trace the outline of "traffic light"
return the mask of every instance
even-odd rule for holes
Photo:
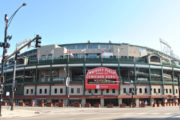
[[[0,42],[0,47],[9,48],[10,46],[10,44],[6,42],[7,43]]]
[[[36,35],[36,42],[35,47],[37,48],[41,47],[41,37],[38,35]]]

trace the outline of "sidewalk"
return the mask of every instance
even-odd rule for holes
[[[10,110],[10,106],[3,106],[2,109],[2,118],[6,118],[21,117],[30,117],[35,116],[40,114],[41,113],[33,110],[30,110],[22,109],[22,107],[15,107],[13,111]]]

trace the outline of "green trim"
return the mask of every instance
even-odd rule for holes
[[[164,95],[165,94],[164,91],[164,79],[163,75],[164,77],[163,72],[163,67],[161,67],[161,73],[162,85],[162,94]]]
[[[50,90],[49,95],[51,95],[52,84],[53,80],[52,73],[52,64],[50,64]]]
[[[174,82],[174,68],[172,66],[172,83],[173,81],[172,87],[173,91],[173,95],[175,95],[175,91]]]
[[[149,84],[150,88],[149,86],[150,90],[150,95],[152,95],[152,90],[151,77],[151,69],[149,64]]]
[[[120,95],[121,91],[121,79],[122,81],[121,77],[120,68],[120,63],[118,58],[118,70],[119,82],[119,86],[118,95]]]
[[[82,81],[83,83],[83,89],[84,87],[83,91],[83,95],[85,95],[85,83],[86,71],[85,61],[86,63],[86,57],[84,56],[83,68],[84,80]]]
[[[137,91],[136,80],[136,64],[134,64],[134,80],[133,84],[134,82],[135,91],[135,95],[137,95]]]

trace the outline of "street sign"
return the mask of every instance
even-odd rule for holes
[[[27,38],[27,39],[24,40],[19,43],[16,44],[16,48],[17,48],[25,44],[31,40]]]

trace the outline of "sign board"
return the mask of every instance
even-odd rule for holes
[[[66,80],[66,87],[69,87],[70,81],[70,77],[67,77]]]
[[[92,69],[87,72],[85,80],[85,88],[88,89],[119,89],[119,78],[116,72],[116,70],[113,70],[109,68],[103,67],[98,67],[93,69]]]
[[[21,42],[16,44],[16,48],[17,48],[25,44],[30,41],[30,39],[26,39],[22,41]]]
[[[6,93],[6,96],[10,96],[10,92],[8,90]]]

